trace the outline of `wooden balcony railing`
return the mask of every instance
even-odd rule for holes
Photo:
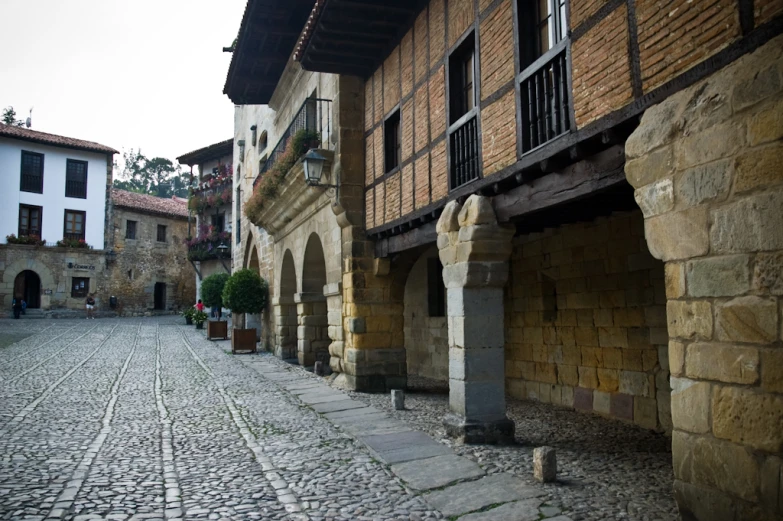
[[[449,129],[450,151],[450,189],[454,189],[470,182],[479,177],[479,158],[478,125],[476,113],[472,111],[458,121]]]
[[[570,120],[570,106],[568,80],[567,39],[550,53],[545,55],[521,74],[520,84],[522,135],[522,153],[526,153],[569,131],[571,127]]]

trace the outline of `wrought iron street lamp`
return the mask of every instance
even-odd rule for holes
[[[227,251],[228,253],[229,247],[222,241],[219,246],[216,248],[218,253],[218,258],[223,266],[227,273],[231,274],[231,271],[224,261]]]
[[[303,157],[303,162],[305,181],[308,186],[321,187],[333,190],[335,199],[338,197],[339,184],[322,184],[321,181],[323,174],[326,158],[315,150],[311,148]]]

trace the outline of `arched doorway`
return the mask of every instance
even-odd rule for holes
[[[250,269],[260,273],[260,265],[257,251],[257,247],[253,247],[251,252],[249,261],[246,262],[246,268]]]
[[[301,366],[312,367],[317,360],[328,366],[330,361],[329,346],[331,341],[328,335],[328,311],[324,287],[326,283],[326,264],[321,240],[316,233],[311,233],[305,248],[302,273],[302,290],[297,299],[298,325],[298,358]]]
[[[27,308],[32,309],[40,308],[41,281],[37,273],[30,270],[26,270],[21,272],[16,276],[14,284],[14,298],[19,299],[24,299],[27,304]]]
[[[279,289],[279,295],[275,308],[277,328],[276,356],[285,360],[294,361],[297,357],[297,307],[295,301],[297,282],[293,256],[290,250],[285,250],[281,270]]]

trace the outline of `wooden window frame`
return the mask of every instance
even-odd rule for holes
[[[167,225],[157,224],[156,233],[156,238],[157,242],[162,243],[166,243],[167,241]],[[163,239],[161,239],[161,232],[162,230],[162,235]]]
[[[398,105],[385,119],[383,128],[384,150],[384,171],[386,175],[400,168],[402,161],[402,141],[401,110]]]
[[[65,197],[71,198],[87,199],[88,177],[88,162],[82,160],[66,159],[66,169],[65,192]],[[77,165],[83,165],[84,169],[83,176],[84,174],[84,181],[79,181],[69,180],[69,176],[74,173],[70,170]],[[78,183],[83,185],[83,192],[74,193],[72,190],[69,194],[69,186],[73,186]]]
[[[138,221],[134,220],[126,220],[125,235],[125,240],[137,240],[138,225]],[[132,237],[129,237],[129,232],[131,227],[131,223],[133,223],[132,229],[133,229]]]
[[[17,235],[20,237],[25,236],[37,235],[39,238],[42,237],[42,228],[43,220],[42,222],[43,207],[39,206],[23,204],[19,204],[19,215]],[[23,233],[22,224],[22,211],[25,210],[31,211],[36,210],[38,211],[38,218],[39,228],[37,234],[31,234],[30,231],[29,220],[30,222],[30,217],[28,214],[28,225],[25,231],[27,233]]]
[[[82,211],[66,209],[64,211],[64,217],[63,238],[68,238],[76,240],[86,240],[86,211]],[[77,234],[71,233],[69,238],[69,235],[67,231],[68,218],[68,214],[72,214],[76,215],[78,214],[82,215],[82,232],[79,237],[72,237]]]
[[[20,191],[30,193],[43,194],[44,184],[45,162],[45,157],[43,153],[34,152],[25,150],[21,150],[20,173]],[[39,186],[35,189],[28,189],[31,187],[25,185],[25,156],[37,157],[40,158],[40,179]]]
[[[448,57],[449,66],[447,82],[449,109],[449,128],[477,111],[478,105],[477,95],[478,63],[477,57],[478,53],[476,34],[474,30],[470,30],[458,43]],[[467,82],[467,70],[466,66],[467,58],[469,55],[471,77],[471,81]]]

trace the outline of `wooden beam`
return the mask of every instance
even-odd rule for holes
[[[376,257],[387,257],[392,254],[402,252],[418,246],[435,243],[437,239],[436,227],[437,221],[431,221],[421,226],[400,234],[378,240],[375,245],[376,253]]]

